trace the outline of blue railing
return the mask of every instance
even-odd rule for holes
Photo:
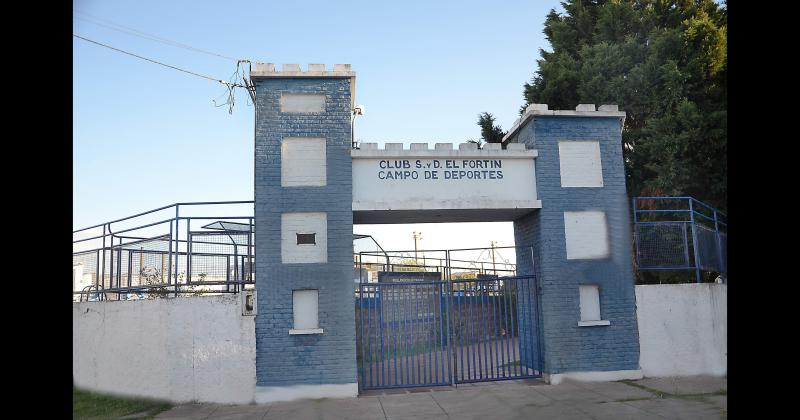
[[[655,270],[694,270],[697,282],[701,282],[701,271],[714,272],[727,275],[727,214],[692,197],[635,197],[633,201],[633,214],[637,269],[642,271]]]

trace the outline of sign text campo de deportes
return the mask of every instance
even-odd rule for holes
[[[378,179],[387,180],[427,179],[431,180],[448,179],[463,179],[480,180],[503,179],[502,159],[420,159],[414,160],[401,159],[397,160],[379,160]]]

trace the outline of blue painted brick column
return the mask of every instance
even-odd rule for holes
[[[538,195],[543,208],[513,222],[516,245],[532,245],[535,264],[531,263],[531,249],[520,248],[517,254],[518,274],[535,272],[541,293],[540,324],[542,341],[545,373],[639,370],[639,347],[632,265],[629,201],[627,197],[621,139],[621,120],[625,113],[607,112],[544,111],[533,115],[511,139],[538,150],[535,168]],[[564,220],[564,211],[600,210],[606,213],[610,256],[602,259],[567,260]],[[561,187],[558,141],[583,140],[599,141],[604,187]],[[581,284],[599,284],[601,319],[611,321],[607,326],[580,327],[579,288]]]
[[[258,310],[255,320],[256,346],[256,374],[258,386],[318,385],[323,384],[353,384],[357,382],[356,367],[353,284],[351,124],[352,94],[355,75],[350,72],[288,72],[272,74],[250,74],[256,89],[255,163],[254,174],[255,180],[256,262]],[[283,264],[281,260],[281,215],[285,212],[327,212],[327,262]],[[324,137],[326,141],[327,169],[326,186],[281,187],[281,142],[284,137]],[[319,289],[318,320],[324,334],[302,335],[288,335],[293,326],[292,291],[298,289]],[[325,112],[281,113],[281,93],[308,93],[325,95]]]

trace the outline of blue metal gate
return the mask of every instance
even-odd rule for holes
[[[531,276],[521,276],[443,281],[422,281],[363,283],[359,285],[356,307],[359,379],[359,385],[362,390],[389,388],[431,386],[487,381],[540,377],[542,364],[539,335],[535,278]]]

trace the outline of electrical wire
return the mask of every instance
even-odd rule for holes
[[[87,17],[74,16],[74,18],[113,30],[168,45],[225,59],[231,61],[238,62],[238,59],[213,52],[201,49],[182,43],[142,31],[105,19],[100,18],[78,10],[73,10],[73,13],[78,13]]]
[[[232,83],[216,78],[191,71],[157,61],[105,44],[83,37],[73,33],[73,36],[88,42],[107,48],[147,61],[166,67],[199,77],[218,82],[230,88],[236,87],[247,88],[246,86],[236,83]]]

